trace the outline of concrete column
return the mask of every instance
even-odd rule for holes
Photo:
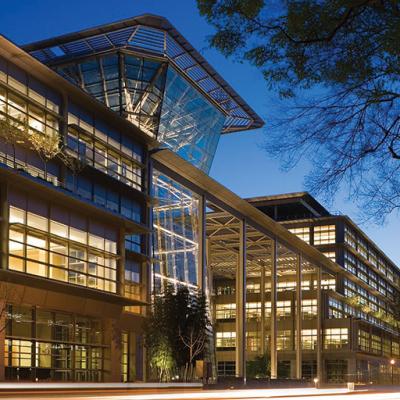
[[[6,325],[6,300],[1,298],[0,303],[0,310],[4,310],[5,311],[1,313],[0,318],[0,327],[3,327],[0,331],[0,382],[1,382],[5,381],[5,343],[6,329],[4,328]]]
[[[347,360],[348,364],[348,369],[347,373],[348,373],[347,381],[350,382],[356,382],[357,372],[357,362],[355,357],[352,357]]]
[[[246,225],[245,220],[241,220],[240,223],[239,248],[238,262],[236,276],[236,377],[243,377],[244,383],[246,380],[246,347],[245,349],[246,341]]]
[[[206,200],[204,195],[201,195],[199,199],[199,234],[198,257],[198,261],[197,280],[198,286],[201,291],[206,291],[206,229]]]
[[[296,310],[295,314],[296,344],[295,348],[296,350],[296,379],[301,379],[302,375],[302,338],[301,334],[302,330],[302,316],[301,312],[302,292],[302,277],[301,270],[302,258],[300,253],[297,257],[296,274]]]
[[[1,237],[0,241],[1,249],[1,269],[6,270],[8,267],[8,248],[9,226],[9,216],[8,193],[8,186],[6,182],[2,182],[0,193],[0,214],[1,222],[0,227]]]
[[[261,312],[261,317],[260,321],[261,327],[261,347],[260,349],[261,355],[264,355],[266,351],[265,341],[266,337],[265,310],[265,288],[266,268],[264,264],[261,268],[260,286],[260,290]]]
[[[323,369],[322,350],[323,342],[322,321],[322,317],[323,319],[322,313],[323,309],[322,304],[322,300],[321,283],[322,273],[320,267],[317,267],[317,326],[317,377],[318,381],[317,386],[321,385],[323,382]]]
[[[119,325],[119,321],[115,319],[106,319],[104,323],[104,340],[105,344],[109,345],[109,348],[104,367],[105,371],[104,382],[121,382],[121,367],[122,345],[121,330]]]
[[[120,228],[118,238],[118,253],[119,257],[118,264],[118,275],[117,292],[120,296],[124,296],[125,294],[125,230],[124,228]]]
[[[272,246],[271,261],[271,337],[270,350],[271,372],[271,379],[277,379],[277,314],[277,270],[278,248],[278,244],[275,239]]]

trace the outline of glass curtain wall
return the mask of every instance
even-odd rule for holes
[[[197,90],[183,77],[173,68],[169,66],[167,75],[165,91],[161,114],[158,139],[164,146],[175,152],[198,168],[208,173],[213,160],[225,119],[225,116],[202,94]]]
[[[83,89],[110,108],[126,118],[150,136],[156,137],[158,130],[167,64],[122,53],[114,53],[87,59],[79,63],[75,63],[58,67],[56,71]]]
[[[154,170],[153,179],[153,194],[156,204],[153,208],[153,216],[154,236],[153,241],[155,262],[153,269],[154,276],[153,282],[155,291],[161,290],[164,285],[169,284],[175,285],[184,284],[193,288],[197,285],[199,250],[199,200],[196,194],[172,179]]]

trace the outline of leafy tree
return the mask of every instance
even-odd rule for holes
[[[330,199],[343,183],[349,184],[350,194],[358,200],[370,217],[381,220],[392,211],[400,209],[400,62],[400,2],[396,0],[282,0],[197,0],[199,12],[217,29],[210,39],[211,44],[225,55],[249,62],[261,70],[269,88],[278,91],[288,108],[284,115],[268,133],[266,148],[274,155],[283,159],[285,168],[292,168],[302,157],[311,160],[313,167],[306,181],[307,188]]]
[[[186,287],[180,287],[175,291],[172,286],[168,286],[162,295],[155,297],[151,313],[144,324],[145,344],[148,352],[150,367],[157,374],[159,381],[167,381],[177,374],[185,380],[190,380],[193,375],[193,368],[196,360],[204,357],[207,350],[208,340],[209,321],[207,315],[207,307],[205,296],[200,293],[190,293]]]
[[[58,155],[62,154],[62,148],[60,145],[60,137],[57,135],[46,135],[40,132],[32,131],[28,137],[29,142],[33,150],[38,154],[44,165],[44,176],[47,180],[47,170],[48,162],[53,159]]]
[[[13,151],[13,159],[14,169],[16,166],[15,158],[16,150],[16,145],[24,143],[27,139],[27,135],[25,133],[27,130],[27,123],[23,121],[15,120],[7,115],[0,115],[0,137],[4,142],[12,147]]]

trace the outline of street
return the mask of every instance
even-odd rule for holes
[[[22,394],[0,393],[0,398],[4,398],[16,400],[22,400],[36,398],[45,399],[94,400],[185,400],[202,400],[221,399],[226,400],[235,399],[261,400],[259,399],[304,400],[315,399],[316,397],[329,400],[343,400],[347,399],[356,400],[400,400],[400,390],[390,389],[386,388],[352,392],[349,392],[345,389],[300,389],[259,389],[237,390],[222,390],[214,391],[190,390],[186,391],[168,390],[157,391],[151,390],[117,391],[104,393],[104,391],[99,390],[84,394],[67,391],[46,394],[45,392],[26,392]]]

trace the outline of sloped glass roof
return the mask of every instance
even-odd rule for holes
[[[40,61],[47,64],[52,65],[82,56],[119,48],[125,48],[138,52],[165,58],[171,63],[182,73],[212,101],[219,107],[226,117],[223,129],[223,133],[259,128],[265,123],[247,104],[223,79],[165,18],[152,15],[144,15],[115,23],[27,45],[22,47]]]

